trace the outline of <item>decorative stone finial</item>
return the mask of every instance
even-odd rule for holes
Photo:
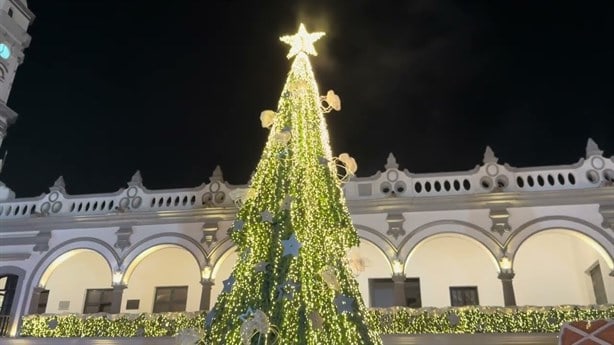
[[[209,179],[211,183],[212,182],[223,182],[223,173],[221,167],[218,165],[217,165]]]
[[[385,166],[386,169],[398,169],[399,166],[397,162],[396,158],[392,152],[388,154],[387,161],[387,162]]]
[[[493,151],[490,147],[491,146],[486,146],[485,153],[484,151],[483,164],[492,163],[496,164],[498,162],[498,158],[495,155]]]
[[[131,178],[130,182],[127,184],[131,186],[134,185],[142,185],[143,179],[142,181],[142,176],[139,170],[137,170],[133,175]]]
[[[15,194],[12,190],[5,186],[5,184],[0,181],[0,201],[6,201],[11,200],[15,198]]]
[[[596,143],[592,138],[588,138],[587,144],[586,147],[586,158],[587,158],[594,155],[602,155],[603,151],[599,149],[598,145]]]
[[[54,183],[52,187],[50,187],[50,191],[59,191],[63,193],[65,193],[66,192],[65,187],[65,182],[63,178],[63,176],[59,176],[57,180]]]

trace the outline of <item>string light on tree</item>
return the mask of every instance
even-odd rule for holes
[[[313,44],[323,36],[323,32],[309,33],[302,23],[296,34],[280,37],[281,41],[290,45],[289,58],[294,58],[276,109],[263,111],[260,115],[260,126],[269,130],[268,138],[260,160],[251,179],[247,197],[244,191],[231,195],[240,209],[230,235],[241,255],[213,309],[205,319],[205,344],[254,345],[295,345],[382,344],[377,332],[368,326],[368,311],[363,302],[346,254],[350,248],[358,245],[359,241],[343,197],[342,186],[356,171],[357,165],[354,159],[346,153],[334,158],[330,145],[327,126],[323,114],[341,108],[340,98],[331,90],[324,96],[320,96],[308,55],[318,55]]]

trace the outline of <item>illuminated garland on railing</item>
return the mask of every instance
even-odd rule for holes
[[[371,309],[369,317],[370,326],[382,334],[451,334],[494,333],[558,333],[562,323],[581,320],[614,319],[614,305],[600,305],[596,306],[519,307],[508,308],[502,307],[473,307],[421,308],[417,309],[396,307],[391,308]],[[40,337],[135,337],[140,336],[149,337],[174,336],[187,329],[203,330],[205,313],[121,314],[48,314],[24,316],[21,336]]]

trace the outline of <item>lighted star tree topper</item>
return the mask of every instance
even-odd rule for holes
[[[359,244],[359,239],[351,221],[341,187],[356,170],[356,163],[348,154],[332,157],[324,113],[340,109],[339,97],[331,91],[320,97],[308,55],[317,55],[313,44],[325,33],[308,33],[302,23],[297,33],[279,39],[291,46],[288,58],[294,59],[279,101],[277,111],[264,111],[261,115],[262,126],[271,130],[247,192],[233,195],[241,207],[230,233],[240,255],[231,275],[224,282],[223,290],[205,322],[207,344],[319,344],[382,344],[379,335],[367,327],[371,320],[345,255],[350,248]]]

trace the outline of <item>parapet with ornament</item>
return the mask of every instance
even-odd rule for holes
[[[376,199],[394,197],[418,198],[422,197],[474,195],[486,193],[509,193],[542,192],[568,190],[590,189],[614,185],[614,157],[609,158],[602,156],[602,152],[593,141],[589,139],[586,156],[574,164],[553,166],[518,168],[505,164],[500,164],[491,147],[486,148],[482,164],[469,171],[461,172],[414,174],[406,170],[401,170],[392,152],[388,157],[385,171],[377,173],[371,177],[355,178],[345,186],[345,194],[348,200]]]
[[[514,277],[516,257],[524,241],[543,230],[564,230],[588,241],[603,262],[604,276],[614,276],[614,157],[605,157],[593,141],[589,139],[585,156],[574,164],[525,168],[517,168],[500,163],[491,149],[487,147],[482,163],[470,171],[428,174],[416,174],[400,169],[394,155],[390,154],[383,170],[369,177],[352,177],[342,185],[354,225],[362,242],[367,242],[385,256],[386,264],[382,265],[380,274],[390,273],[394,277],[403,277],[405,268],[415,250],[426,240],[439,236],[460,236],[475,240],[489,257],[493,270],[504,285],[504,305],[515,305],[513,290],[505,288]],[[64,180],[60,177],[47,193],[35,198],[16,198],[0,202],[0,262],[3,267],[29,273],[24,292],[45,285],[49,274],[65,254],[75,250],[93,250],[102,255],[113,270],[112,285],[124,286],[140,262],[154,247],[179,246],[190,252],[196,260],[204,282],[221,281],[220,273],[235,247],[228,235],[238,209],[236,204],[248,186],[228,184],[218,166],[207,183],[193,188],[160,190],[149,190],[144,186],[140,173],[136,172],[125,188],[112,193],[84,195],[67,194]],[[20,303],[20,315],[25,315],[36,303]]]
[[[422,210],[472,208],[494,202],[501,204],[507,202],[515,206],[557,203],[574,203],[583,198],[589,198],[603,205],[604,224],[611,228],[614,215],[614,200],[608,192],[600,193],[601,189],[614,186],[614,157],[604,157],[596,144],[589,138],[586,150],[586,156],[574,164],[569,165],[517,168],[501,163],[490,148],[486,148],[482,164],[469,171],[455,172],[414,174],[406,170],[401,170],[392,152],[388,157],[385,170],[368,177],[353,177],[342,187],[352,213],[385,208],[392,205],[405,205],[406,210]],[[101,194],[73,195],[67,194],[63,177],[58,178],[48,193],[32,198],[14,198],[0,202],[0,224],[29,218],[82,217],[97,217],[146,214],[166,217],[171,212],[202,211],[208,215],[225,209],[231,213],[237,211],[231,197],[232,192],[246,187],[241,185],[232,185],[224,181],[221,169],[217,166],[208,183],[192,188],[157,190],[150,190],[144,187],[140,172],[136,172],[126,187],[112,193]]]

